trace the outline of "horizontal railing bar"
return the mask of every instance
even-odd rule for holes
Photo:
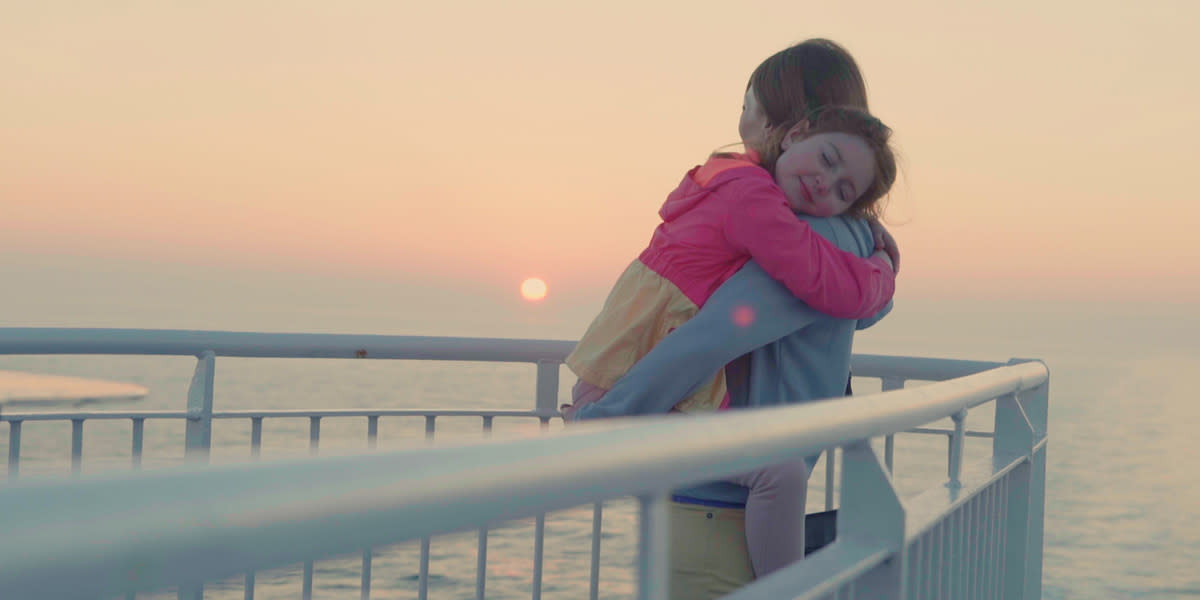
[[[907,380],[942,381],[966,376],[1008,365],[1001,362],[921,357],[862,354],[852,355],[851,369],[854,376],[881,377],[894,377]]]
[[[410,409],[314,409],[250,410],[214,411],[212,417],[228,419],[260,417],[267,418],[322,417],[339,417],[404,416],[489,417],[540,417],[544,415],[536,411],[530,410],[452,409],[429,409],[414,408]]]
[[[927,386],[760,411],[736,411],[692,418],[644,417],[581,425],[550,435],[361,455],[217,466],[204,469],[188,466],[143,473],[112,473],[70,481],[13,484],[0,489],[0,588],[14,593],[59,597],[95,597],[100,583],[154,590],[184,579],[217,580],[251,569],[259,570],[435,534],[474,529],[493,523],[620,497],[645,495],[691,483],[719,479],[851,441],[877,437],[937,420],[998,397],[1032,388],[1048,379],[1045,364],[1029,362]],[[129,574],[131,583],[122,584],[110,575]],[[542,460],[539,470],[528,469],[532,459]]]
[[[180,330],[74,328],[0,328],[0,354],[79,354],[196,356],[209,350],[219,357],[388,359],[512,362],[562,361],[574,346],[574,341],[351,334],[273,333]]]
[[[927,428],[913,428],[900,433],[932,434],[949,435],[953,434],[953,429]],[[986,431],[965,430],[963,434],[967,437],[994,438],[995,436],[994,432]]]
[[[182,330],[83,328],[0,328],[0,354],[80,354],[197,356],[210,350],[215,356],[255,358],[346,358],[510,362],[535,363],[541,361],[562,362],[575,345],[575,341],[353,334],[273,333]],[[908,380],[938,381],[960,377],[1003,366],[1007,363],[950,359],[857,354],[852,357],[852,369],[856,376],[879,377],[896,377]]]
[[[211,417],[215,419],[263,418],[348,417],[382,417],[386,416],[405,417],[435,416],[454,417],[493,417],[518,418],[547,416],[536,411],[526,410],[452,409],[413,409],[318,409],[314,410],[298,409],[215,411]],[[99,412],[18,412],[0,413],[0,421],[44,421],[85,419],[89,420],[144,419],[179,419],[189,417],[186,411],[143,411],[139,412],[103,411]],[[913,428],[898,433],[950,435],[953,431],[949,429],[927,428]],[[968,437],[993,438],[994,432],[968,430],[963,433]]]
[[[333,417],[357,417],[388,416],[407,417],[430,416],[465,417],[541,417],[546,416],[536,411],[528,410],[452,409],[415,409],[322,409],[314,410],[296,409],[219,411],[212,414],[213,419]],[[184,411],[157,411],[127,412],[105,411],[80,413],[64,412],[14,413],[0,413],[0,421],[68,420],[83,419],[169,419],[188,418],[188,413]]]
[[[130,412],[106,411],[102,412],[82,412],[78,413],[66,412],[53,412],[23,413],[10,412],[0,413],[0,421],[28,421],[79,420],[149,419],[160,419],[187,418],[188,414],[186,411],[152,411]]]

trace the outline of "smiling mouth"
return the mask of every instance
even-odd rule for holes
[[[808,187],[804,182],[803,178],[798,179],[798,180],[802,194],[804,200],[810,204],[813,204],[813,199],[812,194]]]

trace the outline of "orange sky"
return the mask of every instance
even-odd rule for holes
[[[873,111],[894,128],[905,168],[887,217],[905,252],[899,294],[1102,295],[1200,300],[1197,191],[1193,179],[1199,139],[1200,2],[1014,1],[950,9],[942,3],[662,2],[571,4],[558,1],[398,3],[263,2],[143,4],[136,7],[24,1],[0,9],[0,141],[0,265],[68,258],[84,268],[114,260],[319,273],[353,273],[378,280],[422,282],[473,280],[513,288],[527,275],[541,275],[555,292],[597,301],[649,237],[660,202],[685,171],[717,147],[734,141],[745,79],[760,60],[790,43],[818,35],[840,41],[857,57],[868,81]]]

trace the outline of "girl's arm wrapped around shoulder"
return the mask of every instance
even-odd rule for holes
[[[599,400],[579,408],[570,418],[586,419],[666,413],[731,361],[752,350],[786,336],[828,316],[802,304],[783,286],[752,261],[736,273],[711,296],[696,316],[667,335]]]
[[[811,227],[792,213],[778,187],[769,181],[754,178],[729,183],[738,187],[728,191],[737,194],[737,201],[732,203],[723,227],[726,237],[735,247],[745,250],[772,277],[784,284],[793,295],[821,312],[837,318],[859,319],[873,316],[890,301],[895,291],[895,274],[886,261],[877,256],[865,259],[840,249],[813,231]]]

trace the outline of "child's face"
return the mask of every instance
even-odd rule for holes
[[[793,211],[815,216],[831,216],[838,215],[848,210],[870,185],[875,175],[873,152],[862,138],[848,134],[830,132],[803,137],[802,133],[789,133],[781,145],[784,151],[776,163],[775,178],[787,197]]]
[[[740,117],[738,130],[743,143],[748,147],[761,151],[767,135],[767,117],[756,96],[752,87],[749,87],[745,94],[741,117]]]

